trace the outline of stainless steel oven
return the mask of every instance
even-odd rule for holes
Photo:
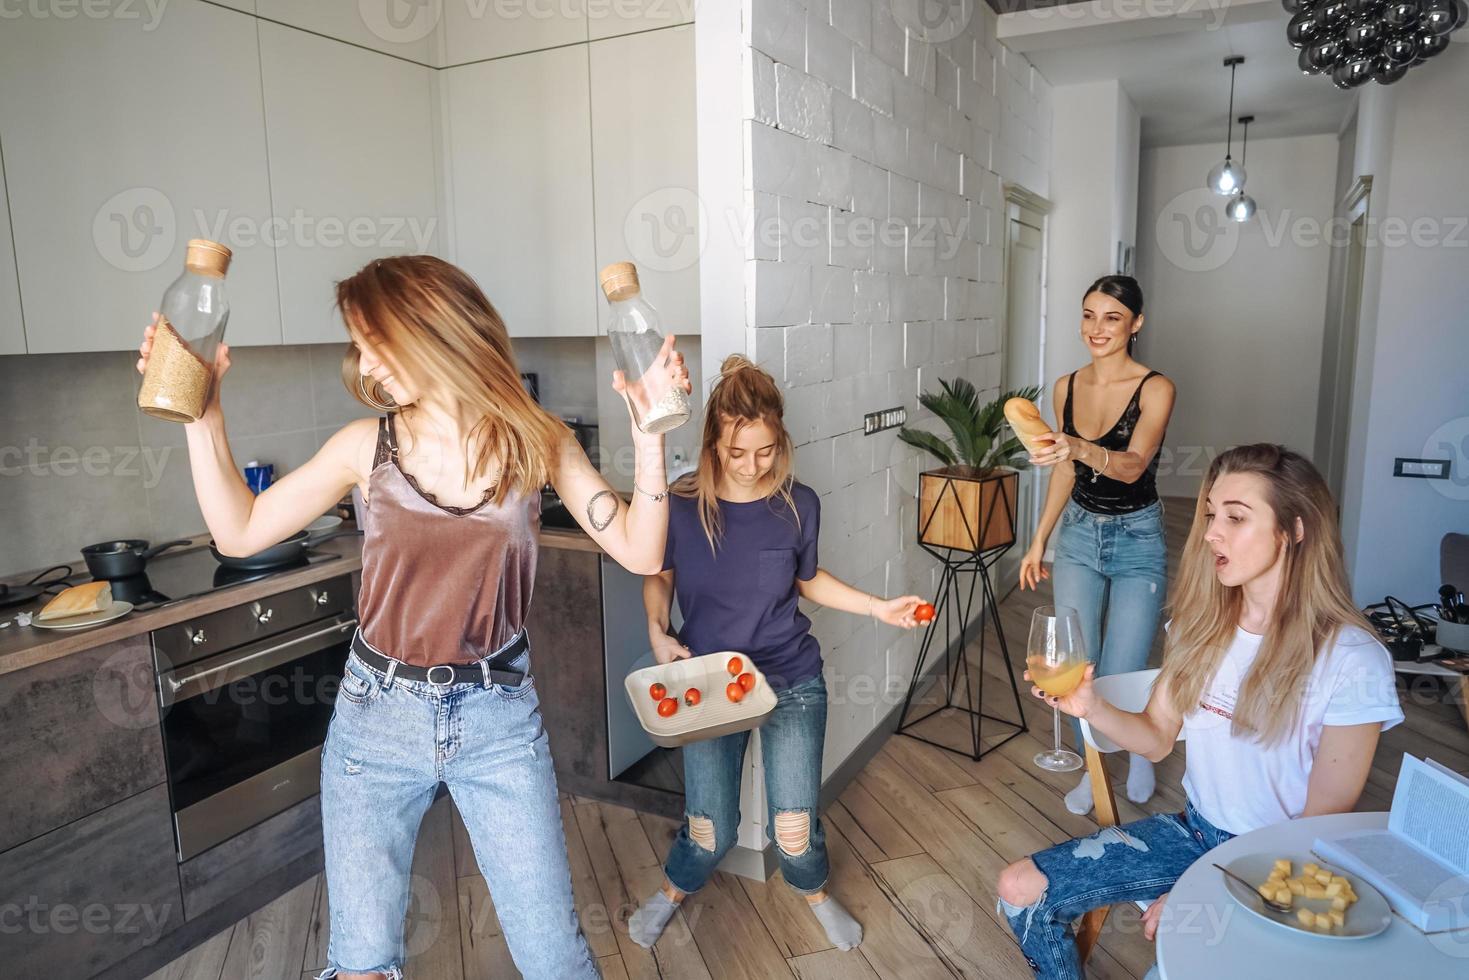
[[[342,576],[192,619],[152,633],[168,782],[175,822],[178,857],[181,863],[319,792],[320,755],[356,623],[349,576]]]

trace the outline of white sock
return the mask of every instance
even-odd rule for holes
[[[1136,804],[1146,803],[1153,795],[1155,788],[1155,779],[1154,764],[1145,757],[1134,753],[1130,755],[1130,764],[1126,787],[1126,794],[1129,800]]]
[[[860,944],[862,939],[862,927],[843,907],[829,896],[828,898],[818,903],[810,906],[817,919],[823,926],[830,941],[840,950],[851,950]]]
[[[629,919],[628,928],[630,938],[640,946],[651,949],[657,941],[678,907],[678,903],[671,901],[660,887]]]
[[[1089,775],[1084,773],[1076,787],[1065,795],[1065,805],[1070,812],[1079,815],[1085,815],[1093,809],[1093,794]]]

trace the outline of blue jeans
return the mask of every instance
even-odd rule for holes
[[[465,682],[442,687],[392,676],[397,668],[380,673],[354,655],[348,659],[323,752],[322,795],[326,872],[331,917],[326,979],[343,972],[380,972],[399,980],[405,956],[404,922],[410,899],[410,872],[419,825],[441,782],[446,783],[464,821],[515,965],[525,977],[546,980],[599,977],[578,923],[552,761],[526,652],[511,666],[526,673],[518,687]],[[415,895],[439,909],[454,906],[457,895]],[[416,880],[415,889],[433,888],[426,881]]]
[[[816,894],[825,887],[830,870],[823,829],[818,814],[827,708],[827,692],[823,675],[819,675],[777,693],[777,707],[760,729],[767,802],[767,837],[773,841],[776,813],[805,813],[809,820],[809,842],[803,853],[789,854],[778,846],[776,851],[786,884],[801,894]],[[668,879],[681,893],[692,894],[704,886],[737,838],[742,767],[750,732],[741,732],[686,745],[683,749],[687,817],[710,819],[714,830],[714,846],[711,850],[692,839],[687,818],[673,843],[664,871]]]
[[[1142,670],[1145,666],[1167,592],[1166,557],[1161,500],[1133,513],[1118,515],[1094,514],[1072,500],[1063,511],[1056,543],[1052,573],[1054,602],[1077,610],[1088,658],[1097,665],[1096,676]],[[1078,751],[1082,744],[1079,724],[1072,722]]]
[[[1185,870],[1206,853],[1234,836],[1211,825],[1196,812],[1190,802],[1183,814],[1158,814],[1124,826],[1105,828],[1091,837],[1074,839],[1030,856],[1047,880],[1046,890],[1034,904],[1019,908],[999,899],[996,910],[1006,917],[1035,975],[1044,980],[1080,980],[1083,976],[1072,926],[1074,920],[1092,909],[1126,902],[1150,901],[1170,890]]]

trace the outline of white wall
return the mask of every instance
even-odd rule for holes
[[[1229,446],[1260,441],[1276,441],[1308,454],[1313,453],[1329,257],[1326,232],[1332,213],[1337,140],[1333,134],[1251,142],[1248,148],[1248,190],[1259,204],[1256,219],[1242,224],[1224,219],[1221,198],[1202,187],[1205,176],[1223,149],[1216,144],[1147,149],[1141,155],[1138,268],[1146,299],[1146,319],[1136,355],[1147,365],[1168,375],[1179,388],[1159,468],[1159,490],[1166,495],[1195,495],[1211,457]]]
[[[1343,521],[1356,598],[1365,603],[1391,593],[1413,602],[1429,601],[1439,584],[1438,547],[1443,533],[1469,530],[1469,334],[1469,231],[1462,226],[1469,213],[1469,185],[1462,166],[1469,153],[1469,106],[1462,97],[1469,84],[1469,45],[1457,44],[1389,89],[1366,88],[1359,106],[1356,173],[1374,176],[1368,214],[1376,220],[1378,247],[1370,248],[1365,275]],[[1453,480],[1444,482],[1392,477],[1394,457],[1450,458]]]
[[[993,333],[1001,313],[1003,181],[1018,181],[1037,194],[1049,194],[1051,87],[1024,60],[994,40],[995,15],[982,4],[943,40],[931,44],[900,27],[886,1],[745,0],[742,63],[747,95],[741,191],[746,195],[733,225],[754,230],[742,238],[745,349],[782,382],[787,395],[786,421],[797,445],[796,474],[822,496],[821,564],[871,593],[933,595],[938,563],[916,545],[915,474],[932,463],[897,441],[894,431],[863,437],[862,413],[903,404],[912,423],[922,421],[916,396],[943,377],[968,376],[988,397],[996,394],[1001,364]],[[825,761],[829,776],[900,699],[916,658],[919,636],[831,610],[812,610],[815,632],[823,647],[831,695]],[[711,161],[709,147],[729,147],[723,120],[705,116],[705,88],[721,84],[704,73],[710,20],[700,13],[700,195],[729,195],[723,157]],[[730,223],[718,212],[701,263],[701,287],[733,266],[711,259]],[[709,370],[733,345],[713,342],[706,301],[704,360]],[[953,234],[928,237],[933,226]]]
[[[1090,357],[1079,336],[1081,292],[1098,277],[1116,271],[1117,243],[1135,243],[1137,218],[1139,145],[1139,118],[1134,105],[1115,79],[1060,87],[1054,92],[1053,157],[1051,177],[1053,211],[1050,219],[1048,245],[1046,342],[1044,355],[1047,390],[1043,413],[1051,419],[1051,386],[1057,378],[1087,363]]]

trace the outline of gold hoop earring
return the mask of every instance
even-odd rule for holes
[[[367,386],[367,376],[359,374],[359,392],[364,402],[376,410],[384,413],[389,412],[397,408],[396,403],[390,402],[386,404],[375,398]]]

